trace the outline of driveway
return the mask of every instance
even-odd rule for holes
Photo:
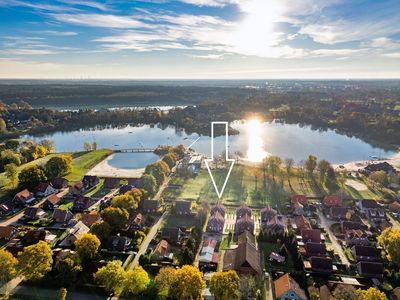
[[[350,263],[347,257],[344,252],[342,247],[337,241],[337,240],[330,227],[335,222],[327,219],[319,209],[318,214],[321,222],[321,226],[325,229],[328,234],[330,239],[335,253],[338,254],[343,264],[350,266]]]

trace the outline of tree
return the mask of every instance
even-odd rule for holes
[[[106,222],[97,221],[97,222],[92,225],[90,229],[90,232],[98,237],[101,241],[105,241],[110,236],[111,232],[111,226]]]
[[[170,171],[170,170],[167,164],[163,161],[159,161],[152,164],[150,164],[146,167],[145,172],[147,174],[153,175],[156,180],[157,184],[157,185],[161,185],[164,181],[166,177],[166,176]]]
[[[236,272],[232,270],[226,272],[217,272],[213,274],[210,280],[210,292],[214,295],[216,300],[226,300],[235,299],[239,298],[240,293],[239,292],[240,279]]]
[[[285,166],[286,172],[288,179],[289,182],[292,173],[294,164],[294,160],[290,158],[286,158],[288,159],[285,159]]]
[[[3,249],[0,249],[0,286],[1,286],[16,277],[17,273],[16,269],[18,261],[17,260],[11,253]]]
[[[118,208],[124,209],[129,212],[130,211],[137,208],[138,206],[138,204],[132,196],[126,194],[124,195],[119,195],[113,198],[112,201],[112,206]]]
[[[33,159],[35,160],[39,158],[45,157],[49,152],[45,147],[41,145],[37,145],[36,147],[35,145],[34,151],[32,155]]]
[[[82,235],[79,239],[75,241],[74,246],[75,244],[75,249],[79,256],[82,260],[91,259],[93,259],[97,254],[99,250],[100,246],[100,240],[95,235],[90,233],[87,233]]]
[[[383,247],[388,254],[388,257],[390,261],[400,266],[400,229],[392,228],[394,227],[390,227],[386,229],[385,229],[378,238],[378,240],[379,244],[383,246]]]
[[[314,155],[309,155],[307,159],[305,160],[304,165],[306,169],[309,173],[311,175],[314,171],[317,166],[317,157],[313,156]]]
[[[85,149],[83,150],[88,152],[92,150],[92,145],[88,142],[84,142],[83,148]]]
[[[349,285],[338,285],[333,292],[334,299],[347,300],[360,300],[360,298],[356,290],[353,286]]]
[[[0,165],[3,166],[7,165],[8,164],[13,163],[18,166],[21,165],[21,155],[18,153],[16,153],[12,150],[3,150],[0,155],[1,159]]]
[[[239,289],[242,299],[254,298],[256,294],[256,283],[254,277],[250,276],[241,276],[240,279],[240,285]]]
[[[23,188],[33,189],[41,183],[47,181],[47,178],[43,169],[43,168],[36,165],[32,165],[32,166],[25,167],[19,174],[18,178],[19,180],[19,185],[22,189]]]
[[[382,171],[376,171],[370,174],[368,178],[373,181],[379,184],[384,187],[387,187],[388,183],[389,185],[389,180],[387,175],[385,171],[381,170]]]
[[[58,274],[56,278],[57,278],[58,282],[64,286],[67,286],[75,282],[79,274],[82,270],[82,266],[80,265],[78,257],[74,254],[72,255],[68,255],[65,257],[61,259],[56,263],[56,267]]]
[[[173,168],[174,167],[177,160],[176,157],[176,155],[172,153],[169,153],[165,155],[162,159],[169,167],[169,168]]]
[[[126,194],[132,196],[134,199],[136,203],[140,203],[140,202],[142,198],[143,194],[141,190],[137,188],[133,188],[133,189],[127,192]]]
[[[9,149],[13,151],[17,151],[20,145],[20,141],[17,139],[10,139],[5,142],[5,145],[6,149]]]
[[[18,254],[18,266],[17,268],[20,275],[24,276],[25,280],[38,280],[44,277],[51,270],[53,261],[52,257],[53,253],[50,247],[47,243],[43,241],[39,241],[38,243],[30,246],[25,247],[23,251]]]
[[[13,163],[9,164],[7,164],[4,169],[5,169],[6,176],[10,181],[12,186],[14,187],[16,184],[18,177],[18,170],[17,166]]]
[[[101,215],[102,219],[110,225],[112,229],[117,231],[123,228],[126,224],[129,218],[129,213],[124,209],[113,207],[108,207],[101,212]]]
[[[205,287],[205,283],[203,279],[203,273],[199,271],[199,269],[193,266],[188,265],[184,265],[184,266],[176,271],[175,279],[171,287],[170,292],[170,296],[180,299],[197,299],[201,298],[202,291]]]
[[[326,160],[322,160],[318,162],[318,170],[321,183],[323,183],[324,182],[327,175],[327,172],[331,167],[330,163]]]
[[[172,267],[163,267],[165,268],[161,268],[159,272],[155,278],[155,281],[159,291],[159,295],[163,297],[168,297],[173,284],[174,284],[176,276],[176,269]]]
[[[122,266],[122,262],[117,260],[107,262],[107,265],[102,267],[98,269],[94,276],[97,283],[104,287],[104,289],[108,292],[116,294],[122,289],[126,277],[126,273]]]
[[[97,142],[95,141],[93,141],[92,146],[92,150],[97,150]]]
[[[65,288],[60,288],[59,293],[59,300],[66,300],[67,294],[67,289]]]
[[[281,164],[282,164],[282,160],[280,157],[276,156],[270,156],[266,159],[266,163],[274,179],[275,177],[275,175],[279,172]]]
[[[151,197],[155,195],[157,187],[157,182],[154,176],[153,175],[145,174],[142,177],[142,181],[144,190],[147,191],[149,197]]]
[[[127,292],[135,295],[139,294],[144,291],[149,284],[150,283],[150,279],[146,271],[140,266],[136,266],[134,269],[127,272],[124,285]]]
[[[45,169],[47,177],[51,179],[64,175],[70,172],[72,168],[72,157],[68,155],[64,155],[60,156],[56,156],[49,159],[45,165]]]
[[[371,287],[367,290],[364,290],[358,289],[357,292],[361,300],[388,300],[388,299],[384,293],[375,288]]]
[[[51,153],[55,151],[55,144],[53,140],[49,139],[43,139],[40,143],[40,145],[47,149],[48,153]]]
[[[7,125],[4,119],[2,118],[0,118],[0,133],[6,133],[7,131]]]

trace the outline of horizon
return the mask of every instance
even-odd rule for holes
[[[400,13],[400,3],[395,0],[376,1],[364,0],[350,3],[343,0],[309,0],[292,3],[287,0],[214,0],[116,1],[48,0],[39,2],[28,0],[0,0],[0,29],[0,79],[111,80],[264,80],[369,79],[400,79]]]

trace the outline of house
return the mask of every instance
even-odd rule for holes
[[[331,207],[330,208],[330,218],[337,221],[342,220],[350,219],[351,218],[351,214],[347,208],[345,207],[339,206],[333,206]]]
[[[368,199],[364,199],[359,201],[358,205],[362,213],[364,213],[366,216],[368,213],[368,211],[372,209],[373,210],[377,209],[381,206],[379,206],[377,201],[376,200]]]
[[[93,224],[100,220],[101,217],[99,212],[95,210],[94,210],[87,213],[82,213],[81,216],[81,220],[86,226],[90,228]]]
[[[312,228],[310,223],[308,219],[301,215],[302,216],[295,216],[292,220],[291,225],[298,233],[302,233],[300,232],[305,229],[310,229]]]
[[[165,227],[164,229],[163,227],[161,234],[161,238],[166,240],[170,243],[174,244],[178,244],[179,243],[181,238],[182,232],[180,229],[181,228],[169,227]]]
[[[60,177],[57,177],[51,180],[51,185],[56,189],[60,190],[68,187],[68,180],[64,178]]]
[[[36,230],[31,230],[26,233],[22,241],[25,246],[36,244],[40,241],[45,241],[46,239],[47,232],[43,229],[34,229]]]
[[[262,227],[263,229],[271,231],[277,234],[281,234],[283,235],[286,230],[286,219],[281,215],[276,215],[266,223],[262,223]]]
[[[397,170],[390,164],[386,162],[381,162],[379,163],[371,164],[367,165],[364,169],[364,172],[368,175],[376,171],[383,171],[388,174],[397,174]]]
[[[261,260],[261,255],[259,251],[256,246],[255,237],[249,231],[245,231],[239,236],[238,240],[238,244],[237,248],[231,249],[226,250],[224,256],[223,267],[223,271],[235,270],[238,274],[243,275],[243,274],[250,275],[261,275],[263,268]]]
[[[272,209],[272,207],[268,205],[267,206],[260,210],[261,222],[264,223],[268,222],[270,220],[274,217],[275,217],[277,213],[276,210]]]
[[[309,257],[322,257],[326,256],[327,252],[325,244],[323,243],[307,242],[305,245],[306,256]]]
[[[218,205],[213,206],[210,211],[211,215],[213,215],[217,212],[223,217],[225,217],[225,209],[224,205],[220,204],[216,204]]]
[[[386,221],[386,213],[384,208],[378,208],[376,209],[372,209],[368,210],[367,217],[370,222],[375,222],[379,223],[383,221]]]
[[[178,200],[176,200],[174,206],[174,213],[178,215],[190,215],[191,213],[191,203],[190,201]]]
[[[355,230],[366,229],[366,226],[363,224],[359,222],[347,221],[342,221],[341,224],[341,228],[344,233],[348,230]]]
[[[74,185],[70,187],[69,188],[69,194],[73,195],[74,196],[78,196],[84,193],[85,191],[85,187],[83,183],[81,182],[79,182]]]
[[[81,196],[74,200],[74,201],[72,209],[73,213],[82,212],[86,210],[92,205],[95,203],[95,202],[96,201],[89,197],[87,197]]]
[[[120,196],[122,194],[124,194],[130,191],[135,188],[133,185],[132,185],[127,184],[122,186],[119,188],[119,192]]]
[[[223,216],[221,215],[219,211],[217,211],[209,218],[206,230],[207,232],[218,233],[222,233],[224,228],[225,220]]]
[[[236,235],[240,235],[244,233],[245,231],[252,232],[250,233],[254,234],[254,221],[249,214],[244,214],[241,218],[237,219],[235,225],[235,233]]]
[[[144,212],[148,213],[153,212],[153,213],[157,211],[159,207],[159,201],[157,200],[143,200],[142,203],[142,208],[143,212]]]
[[[332,273],[333,269],[332,259],[329,257],[320,257],[314,256],[310,258],[311,268],[313,272],[318,273],[324,274],[328,274]]]
[[[205,240],[203,243],[199,256],[199,266],[203,267],[207,267],[207,270],[216,270],[218,264],[219,258],[219,253],[215,251],[216,246],[218,241],[214,240]]]
[[[79,221],[70,229],[69,228],[69,233],[65,238],[60,244],[60,247],[68,247],[66,248],[73,246],[76,240],[77,240],[84,234],[89,232],[89,229],[83,222]]]
[[[354,258],[358,261],[370,261],[375,262],[380,260],[380,257],[381,251],[375,247],[369,246],[360,246],[356,245],[351,248],[351,250]]]
[[[137,188],[141,188],[142,187],[142,183],[143,183],[141,178],[128,178],[127,181],[128,181],[128,185],[131,185]]]
[[[125,252],[129,250],[131,243],[131,239],[127,237],[123,236],[111,236],[108,242],[109,248],[112,251]]]
[[[25,205],[30,203],[35,200],[33,193],[32,193],[27,189],[25,189],[17,193],[13,199],[14,202],[18,204],[25,204]]]
[[[252,213],[251,207],[250,209],[246,204],[242,204],[239,208],[236,209],[236,216],[238,220],[246,215],[248,215],[250,218]]]
[[[305,292],[294,279],[290,277],[288,273],[286,273],[276,280],[274,281],[275,293],[275,297],[276,299],[285,300],[307,300],[307,296],[306,296]]]
[[[41,183],[36,187],[35,192],[36,196],[41,197],[46,197],[57,192],[57,188],[56,190],[51,184],[47,183]]]
[[[291,198],[291,202],[293,203],[297,202],[303,205],[303,206],[308,204],[308,200],[307,196],[303,195],[292,195]]]
[[[366,246],[370,245],[370,241],[369,241],[367,233],[363,230],[361,229],[353,230],[355,229],[350,229],[345,232],[345,237],[346,245],[349,247],[356,246],[354,245],[361,246]]]
[[[0,226],[0,239],[3,239],[7,241],[11,240],[18,232],[18,230],[16,227],[12,226]]]
[[[367,217],[370,222],[378,222],[386,219],[386,216],[385,209],[380,206],[377,201],[369,199],[364,199],[360,201],[359,201],[358,205],[362,213]]]
[[[118,178],[105,178],[104,183],[104,187],[108,189],[113,189],[117,188],[120,184],[120,179]]]
[[[63,198],[59,196],[56,194],[52,194],[47,198],[43,204],[43,209],[48,210],[53,210],[59,206],[63,201]]]
[[[390,212],[398,214],[399,212],[400,214],[400,203],[396,201],[392,202],[390,205],[389,203],[389,208],[388,206]]]
[[[162,261],[170,258],[170,250],[169,243],[165,240],[161,240],[157,245],[152,254],[152,260],[157,261]]]
[[[324,197],[323,201],[323,205],[328,207],[335,206],[342,206],[343,204],[342,198],[340,196],[336,195],[328,195]]]
[[[89,189],[93,187],[94,187],[99,184],[100,180],[97,176],[95,176],[85,175],[82,180],[82,182],[85,187],[85,189]]]
[[[24,211],[24,217],[28,219],[33,220],[41,218],[45,216],[46,214],[41,208],[37,207],[27,207]]]
[[[137,213],[133,219],[130,224],[130,229],[132,229],[137,230],[142,228],[144,223],[144,218],[142,214],[141,213]]]
[[[384,269],[383,264],[381,263],[375,262],[371,262],[361,261],[357,263],[357,270],[359,274],[360,275],[366,277],[373,277],[371,278],[381,277],[383,273]]]
[[[297,215],[297,216],[301,215],[305,215],[304,207],[301,203],[297,202],[294,202],[292,205],[293,215]]]
[[[18,207],[17,203],[12,200],[14,199],[10,199],[0,204],[0,214],[3,215],[8,215],[14,212],[14,210]]]
[[[68,210],[67,210],[56,208],[53,213],[52,216],[52,220],[53,218],[55,222],[58,223],[66,224],[67,223],[73,218],[73,214]]]
[[[305,229],[301,231],[301,233],[302,239],[304,243],[310,242],[317,243],[321,243],[322,239],[321,238],[321,231],[318,229]]]

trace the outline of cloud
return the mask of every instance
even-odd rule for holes
[[[207,54],[203,55],[186,55],[193,58],[206,59],[215,60],[219,60],[224,59],[222,58],[226,55],[224,54]]]
[[[78,33],[71,31],[61,31],[49,30],[45,30],[43,31],[39,31],[36,33],[41,33],[46,35],[59,36],[74,36],[78,35]]]
[[[393,52],[391,53],[386,53],[382,54],[383,57],[394,58],[400,58],[400,52]]]
[[[203,6],[218,7],[222,7],[233,2],[234,1],[224,0],[181,0],[181,2],[182,2],[195,5],[198,6]]]
[[[56,52],[50,50],[38,49],[8,49],[6,50],[0,50],[0,54],[5,55],[44,55],[55,54]]]
[[[112,10],[108,5],[94,1],[76,0],[57,0],[60,2],[65,3],[71,5],[84,6],[97,9],[103,11],[108,11]]]
[[[369,50],[365,48],[366,49],[319,49],[311,51],[310,50],[310,55],[313,56],[323,57],[334,56],[342,56],[346,57],[350,55],[358,54]]]

